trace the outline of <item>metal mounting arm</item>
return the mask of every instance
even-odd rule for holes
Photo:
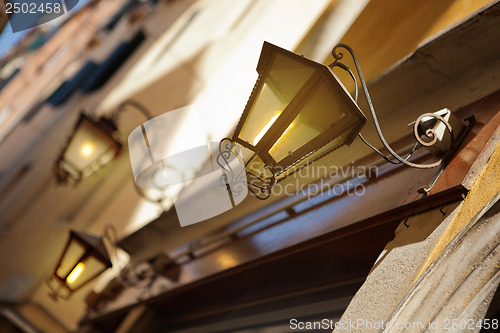
[[[366,141],[360,133],[359,135],[363,142],[389,162],[396,164],[402,163],[410,167],[424,169],[433,168],[442,164],[443,160],[428,164],[420,164],[409,162],[408,159],[416,148],[418,144],[427,147],[431,146],[437,142],[437,135],[433,129],[428,129],[425,134],[431,140],[427,142],[423,140],[418,134],[418,127],[424,118],[430,117],[434,118],[443,123],[450,134],[451,138],[450,143],[450,147],[454,147],[454,134],[451,125],[441,116],[431,113],[423,113],[415,122],[413,131],[417,142],[410,153],[406,158],[403,158],[392,149],[385,139],[380,127],[377,116],[374,109],[372,101],[357,58],[352,48],[345,44],[337,44],[332,51],[332,55],[335,59],[329,66],[330,68],[339,67],[348,72],[353,80],[355,85],[355,101],[357,104],[358,92],[357,82],[355,76],[348,66],[343,63],[339,62],[343,57],[342,53],[338,52],[338,48],[344,48],[350,53],[355,65],[365,96],[368,105],[370,110],[377,133],[383,145],[397,161],[392,161],[380,151]]]

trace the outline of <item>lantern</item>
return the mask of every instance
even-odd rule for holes
[[[57,179],[60,183],[64,183],[71,179],[76,183],[89,176],[111,161],[121,151],[121,144],[112,138],[117,129],[113,123],[106,119],[102,119],[95,121],[88,117],[82,114],[75,127],[74,132],[67,144],[56,164],[55,170]]]
[[[81,288],[112,266],[109,256],[104,243],[102,237],[95,236],[80,232],[70,231],[70,236],[58,262],[55,267],[51,277],[46,281],[52,292],[51,295],[54,299],[61,298],[67,298],[75,291]]]
[[[266,42],[263,46],[257,69],[259,76],[231,140],[250,150],[253,153],[247,155],[247,172],[269,183],[277,182],[340,147],[351,144],[367,120],[357,105],[329,67]]]

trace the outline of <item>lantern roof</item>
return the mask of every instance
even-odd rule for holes
[[[352,98],[352,97],[343,84],[341,84],[335,76],[333,72],[328,66],[308,58],[303,55],[298,54],[270,43],[266,41],[264,41],[259,60],[257,66],[256,70],[261,76],[264,72],[268,63],[273,59],[274,54],[278,53],[287,56],[298,62],[300,62],[305,66],[313,68],[321,72],[324,77],[329,79],[331,84],[341,86],[346,93],[357,107],[362,118],[366,119],[365,115],[358,108],[356,102]]]
[[[93,253],[97,257],[106,265],[111,268],[112,264],[108,252],[103,241],[102,237],[92,235],[82,232],[70,230],[71,235],[69,239],[74,238],[80,242],[86,245]]]

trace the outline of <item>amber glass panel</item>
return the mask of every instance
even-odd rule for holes
[[[264,82],[257,94],[256,98],[251,108],[240,133],[239,138],[253,145],[257,144],[263,136],[309,78],[314,71],[312,67],[304,64],[287,55],[277,53],[271,58],[270,62],[267,66],[271,67],[267,75],[260,78]]]
[[[84,118],[81,121],[64,154],[64,160],[73,168],[77,171],[82,171],[107,152],[110,148],[114,146],[114,141],[95,125],[88,120]],[[96,168],[99,167],[98,163],[102,163],[105,161],[101,161],[94,163]],[[109,157],[105,159],[109,162]]]
[[[88,281],[98,273],[105,269],[106,266],[103,263],[93,256],[91,256],[84,260],[81,264],[75,268],[75,272],[70,273],[66,282],[71,289],[76,289]]]
[[[72,241],[66,251],[56,272],[57,276],[64,279],[69,272],[73,269],[75,265],[84,253],[85,249],[80,243],[76,241]]]
[[[335,127],[336,130],[346,130],[348,127],[342,129],[338,128],[338,123],[346,117],[353,118],[348,123],[352,124],[360,119],[358,111],[349,100],[350,98],[344,90],[340,87],[332,86],[331,82],[326,78],[322,78],[316,85],[311,94],[305,97],[306,100],[298,115],[288,127],[279,139],[269,151],[272,157],[278,162],[282,160],[287,156],[294,153],[298,149],[308,143],[319,135],[326,131],[331,130]],[[331,140],[335,139],[338,135],[332,135]],[[311,151],[319,148],[321,147],[311,147]]]

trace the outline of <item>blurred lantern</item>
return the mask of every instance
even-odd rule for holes
[[[112,137],[117,130],[116,126],[110,121],[104,118],[94,121],[83,113],[76,125],[73,133],[58,160],[55,167],[55,171],[58,182],[65,183],[70,179],[77,183],[95,172],[114,159],[116,155],[120,152],[123,146]]]
[[[51,297],[56,300],[60,298],[67,298],[75,291],[81,288],[112,266],[109,256],[104,243],[102,237],[95,236],[80,232],[70,231],[70,236],[61,256],[53,271],[52,276],[47,280],[47,284],[51,290]]]

